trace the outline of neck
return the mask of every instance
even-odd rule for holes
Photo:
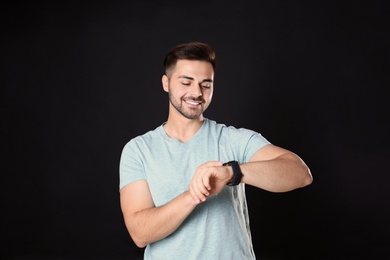
[[[164,126],[164,129],[166,133],[170,138],[174,138],[177,139],[182,142],[185,142],[192,138],[202,126],[204,121],[204,119],[203,115],[202,115],[195,119],[189,119],[182,116],[181,117],[173,116],[170,114],[166,123]]]

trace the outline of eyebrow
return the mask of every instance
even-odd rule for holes
[[[194,80],[194,78],[187,76],[184,75],[177,77],[180,78],[191,80]],[[204,80],[199,83],[208,82],[212,83],[213,81],[210,79],[204,79]]]

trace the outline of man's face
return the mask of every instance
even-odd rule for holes
[[[169,93],[170,107],[170,113],[179,113],[188,119],[196,119],[200,117],[207,108],[211,101],[213,92],[213,85],[214,71],[212,66],[209,62],[188,60],[178,60],[176,66],[168,76],[164,75],[162,81],[164,90]]]

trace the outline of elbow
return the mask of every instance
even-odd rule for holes
[[[141,242],[139,241],[137,242],[133,240],[136,246],[140,248],[145,248],[147,245],[147,243]]]
[[[145,235],[139,228],[137,229],[133,224],[132,226],[128,220],[127,222],[125,217],[125,224],[128,232],[132,240],[137,247],[142,248],[146,247],[150,242],[146,239]]]
[[[140,248],[145,248],[149,243],[144,239],[142,239],[142,237],[135,235],[133,231],[132,233],[129,232],[132,239],[136,246]]]
[[[310,170],[307,166],[306,168],[303,180],[302,181],[302,187],[308,186],[309,185],[313,182],[313,178]]]

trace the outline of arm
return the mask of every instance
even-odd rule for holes
[[[239,165],[243,174],[241,182],[272,192],[284,192],[289,191],[309,185],[312,181],[312,176],[310,170],[304,162],[295,154],[285,149],[270,144],[261,148],[251,157],[250,162]],[[192,180],[189,189],[194,201],[203,201],[210,195],[216,194],[222,190],[222,185],[224,186],[232,180],[233,172],[231,167],[222,166],[222,163],[210,165],[207,163],[197,169]]]
[[[151,195],[148,184],[145,180],[140,180],[127,185],[121,189],[120,196],[121,208],[126,226],[133,240],[138,247],[145,247],[146,245],[159,240],[167,236],[176,230],[185,219],[192,211],[196,205],[193,201],[191,196],[188,191],[183,193],[171,201],[164,205],[159,207],[155,207]]]
[[[312,183],[312,176],[310,170],[300,157],[293,153],[285,149],[269,144],[258,150],[251,158],[249,163],[241,164],[240,166],[243,176],[241,182],[272,192],[285,192],[306,186]]]

